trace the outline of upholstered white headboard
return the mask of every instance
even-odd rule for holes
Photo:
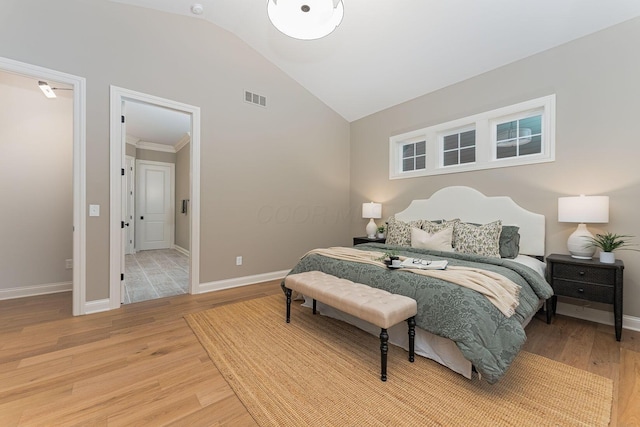
[[[539,256],[545,256],[545,219],[544,215],[531,212],[519,206],[510,198],[505,196],[489,197],[472,188],[464,186],[450,186],[437,191],[428,199],[413,200],[405,210],[395,214],[396,219],[407,222],[412,220],[423,219],[431,220],[459,218],[462,222],[467,222],[483,224],[502,219],[502,225],[514,225],[519,227],[520,239],[520,254]]]

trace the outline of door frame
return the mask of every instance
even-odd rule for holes
[[[122,106],[125,101],[134,101],[152,104],[186,113],[191,115],[190,170],[191,174],[190,185],[191,214],[190,229],[190,293],[197,293],[199,288],[200,232],[200,108],[171,100],[111,85],[110,90],[110,262],[109,281],[110,285],[109,302],[110,309],[118,309],[121,304],[121,274],[125,271],[120,259],[124,248],[121,229],[122,213],[122,168],[126,167],[125,160],[126,147],[121,135],[121,126]]]
[[[0,56],[0,70],[14,73],[42,80],[50,80],[71,85],[73,90],[73,219],[72,223],[73,243],[73,263],[72,312],[74,316],[86,314],[87,310],[86,291],[86,78],[69,74],[38,66],[17,61]]]
[[[141,167],[145,165],[168,167],[170,175],[169,192],[170,195],[169,200],[172,218],[171,219],[172,224],[171,225],[169,239],[169,248],[173,248],[175,245],[175,213],[176,209],[175,198],[175,182],[176,178],[175,165],[174,163],[137,159],[135,160],[136,170],[140,171]],[[142,214],[140,208],[141,198],[136,198],[135,201],[136,214],[134,218],[134,223],[136,223],[136,229],[138,233],[137,237],[140,237],[142,233],[142,227],[138,217]],[[143,175],[138,172],[135,183],[136,193],[139,193],[140,187],[140,180]],[[141,239],[135,239],[136,243],[135,247],[136,251],[141,250],[138,243],[142,243]]]
[[[125,255],[128,253],[132,254],[135,253],[135,217],[136,177],[136,160],[134,156],[125,155],[125,180],[127,184],[125,192],[131,190],[131,194],[123,193],[123,214],[130,217],[125,219],[125,223],[130,223],[125,233],[125,239],[131,239],[125,243],[126,248]]]

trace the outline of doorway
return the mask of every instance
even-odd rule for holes
[[[73,105],[73,129],[72,133],[73,145],[72,185],[73,189],[72,202],[72,223],[68,225],[73,235],[72,241],[72,285],[73,315],[87,314],[86,287],[86,154],[86,82],[84,78],[34,65],[0,57],[0,70],[45,81],[49,80],[66,85],[72,91]]]
[[[110,262],[110,308],[118,308],[124,299],[125,267],[125,255],[129,233],[125,225],[128,221],[126,205],[127,197],[122,197],[127,190],[126,155],[131,152],[127,139],[127,110],[133,105],[147,105],[188,115],[190,119],[188,158],[189,171],[187,196],[171,202],[171,210],[174,214],[184,206],[183,200],[188,201],[189,215],[186,231],[188,235],[188,248],[179,248],[188,253],[188,293],[197,293],[199,288],[199,220],[200,154],[200,108],[158,97],[112,86],[111,91],[111,164],[114,165],[111,170],[111,218],[110,231],[111,237]],[[139,239],[139,229],[144,228],[139,219],[140,215],[135,213],[135,240]],[[162,234],[157,222],[146,230],[154,236]],[[151,141],[137,141],[142,148],[159,147]],[[141,171],[135,166],[135,175],[140,177]],[[157,180],[160,175],[155,174],[152,180]],[[133,245],[138,252],[138,241]],[[176,246],[171,235],[172,247]],[[134,192],[140,192],[137,187]]]

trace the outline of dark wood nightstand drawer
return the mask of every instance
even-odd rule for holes
[[[559,279],[555,279],[553,282],[554,293],[558,295],[598,302],[610,304],[614,304],[614,294],[612,285],[606,285],[596,284]]]
[[[553,277],[559,279],[566,279],[599,284],[609,285],[614,286],[616,278],[616,273],[615,269],[606,269],[581,265],[574,265],[558,263],[554,265],[553,273]]]

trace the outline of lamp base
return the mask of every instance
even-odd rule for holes
[[[365,229],[367,234],[367,237],[371,239],[375,238],[377,231],[377,226],[373,218],[371,218]]]
[[[587,228],[586,225],[581,223],[573,233],[569,237],[567,243],[567,247],[572,257],[579,259],[591,259],[595,253],[596,247],[590,246],[592,235]]]

